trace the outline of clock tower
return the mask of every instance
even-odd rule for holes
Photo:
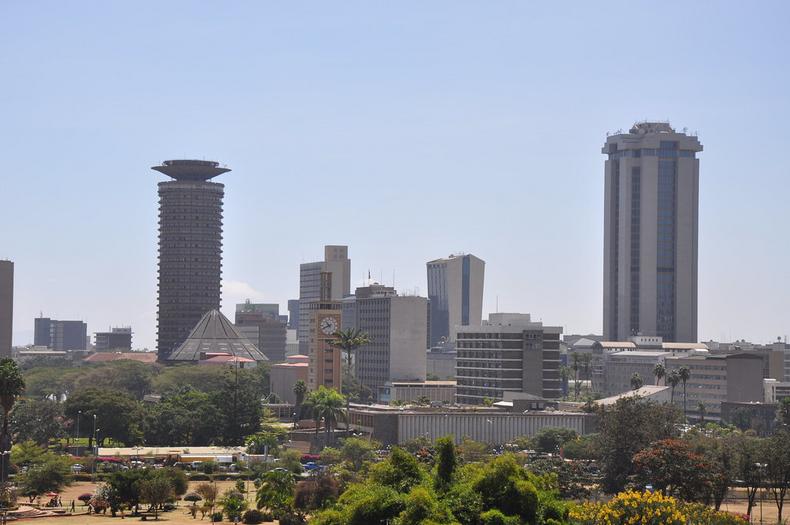
[[[308,354],[309,358],[308,379],[308,390],[314,390],[322,385],[328,388],[333,388],[340,393],[342,379],[343,361],[342,352],[338,349],[332,347],[330,343],[335,339],[334,335],[341,327],[341,302],[329,299],[331,295],[326,287],[331,286],[331,276],[322,276],[322,299],[306,303],[308,314]]]

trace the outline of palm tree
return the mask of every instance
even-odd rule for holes
[[[637,390],[643,386],[643,381],[641,377],[638,373],[634,373],[630,379],[630,383],[632,390]]]
[[[700,416],[700,425],[703,426],[705,422],[706,409],[706,405],[702,402],[699,402],[697,406],[697,410]]]
[[[572,363],[571,368],[574,373],[574,400],[578,400],[579,392],[579,377],[578,375],[580,367],[579,362],[579,355],[575,351],[572,355]]]
[[[358,348],[371,342],[368,335],[360,329],[350,329],[336,331],[333,335],[334,339],[329,342],[330,346],[340,350],[345,354],[346,372],[349,378],[353,376],[352,371],[353,355]],[[347,433],[350,434],[350,418],[348,417],[350,408],[350,388],[346,400],[346,417]],[[341,394],[342,392],[342,383],[341,385]]]
[[[293,387],[293,391],[295,395],[295,401],[294,418],[299,419],[301,411],[301,407],[304,401],[305,396],[307,392],[307,386],[303,380],[297,380]]]
[[[335,390],[326,388],[322,384],[318,390],[314,391],[313,409],[316,416],[323,418],[325,425],[326,439],[328,444],[333,429],[341,418],[345,419],[347,414],[343,410],[344,399],[342,395]],[[346,420],[346,426],[348,427],[348,420]]]
[[[279,518],[290,509],[292,497],[295,486],[295,482],[294,475],[290,472],[285,472],[281,470],[274,470],[266,472],[261,478],[259,487],[256,494],[256,505],[258,509],[266,508],[272,512],[276,518]]]
[[[663,363],[657,363],[654,367],[653,372],[656,381],[655,385],[659,385],[661,380],[666,376],[666,369]]]
[[[666,377],[666,381],[671,387],[671,404],[674,404],[674,397],[675,389],[680,382],[680,378],[677,369],[673,369],[668,373]]]
[[[584,353],[586,354],[582,354],[582,359],[581,357],[582,365],[583,379],[591,382],[591,367],[592,355],[588,353]]]
[[[5,453],[11,449],[11,438],[8,427],[9,423],[9,415],[16,401],[21,395],[25,388],[25,382],[16,363],[11,359],[5,358],[0,361],[0,405],[2,406],[3,414],[2,433],[0,433],[0,450],[3,454],[0,460],[2,463],[2,478],[0,482],[6,483],[9,470],[9,455]]]
[[[684,421],[686,418],[686,410],[687,412],[686,403],[686,384],[690,377],[690,372],[689,367],[683,366],[678,369],[678,375],[683,386],[683,407]]]

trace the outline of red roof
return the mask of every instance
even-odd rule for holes
[[[125,360],[130,360],[139,362],[152,364],[156,362],[157,358],[157,354],[154,352],[97,352],[85,358],[83,361],[90,363],[98,363]]]

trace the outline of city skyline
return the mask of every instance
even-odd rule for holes
[[[16,77],[0,89],[8,114],[0,135],[7,147],[3,189],[13,198],[2,209],[1,257],[15,262],[14,345],[31,343],[34,316],[86,320],[90,333],[114,325],[132,325],[136,346],[154,349],[156,324],[156,189],[147,167],[166,158],[217,158],[235,169],[226,182],[223,313],[246,298],[281,304],[298,297],[298,264],[319,259],[323,244],[349,245],[352,289],[371,271],[375,279],[427,296],[424,262],[462,251],[487,260],[483,315],[499,310],[529,313],[570,333],[602,332],[603,218],[602,135],[656,117],[699,132],[705,143],[700,185],[699,340],[744,338],[764,343],[790,332],[787,302],[790,281],[783,263],[787,258],[785,197],[790,189],[782,154],[790,108],[783,90],[789,71],[781,23],[788,6],[773,4],[774,17],[764,17],[734,3],[716,10],[695,4],[681,20],[658,6],[630,6],[627,13],[584,5],[562,14],[510,4],[486,12],[462,3],[452,12],[429,6],[419,17],[392,7],[318,8],[309,21],[296,9],[245,7],[218,32],[223,36],[202,41],[194,37],[212,33],[217,11],[163,7],[158,16],[110,5],[96,11],[52,5],[52,16],[40,18],[32,6],[5,4],[0,12],[9,22],[0,55]],[[603,28],[602,20],[626,21],[637,15],[671,28],[666,36],[633,44]],[[234,53],[242,45],[253,51],[252,67]],[[295,27],[312,37],[302,44],[287,36]],[[381,36],[368,50],[359,47],[374,31]],[[670,67],[654,68],[650,63],[672,56]],[[621,59],[602,58],[616,45]],[[318,78],[325,82],[320,93],[311,87]],[[59,16],[75,23],[58,25]],[[266,20],[263,32],[253,22]]]

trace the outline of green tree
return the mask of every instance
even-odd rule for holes
[[[735,450],[734,465],[734,470],[736,478],[741,480],[742,486],[746,489],[747,501],[747,515],[751,515],[757,494],[764,481],[763,465],[765,464],[764,450],[761,439],[741,434],[734,437],[732,442]]]
[[[333,339],[329,343],[332,347],[340,350],[345,356],[346,373],[349,377],[354,375],[352,370],[353,360],[353,356],[357,349],[370,343],[371,342],[368,335],[360,329],[350,329],[336,331],[333,335]],[[346,398],[346,424],[347,430],[350,434],[350,421],[348,417],[350,413],[350,394]]]
[[[256,505],[258,509],[267,508],[278,518],[289,511],[293,503],[293,496],[295,485],[295,481],[293,473],[273,470],[266,473],[261,477],[256,494]]]
[[[218,436],[220,443],[226,445],[242,445],[244,436],[252,434],[259,430],[263,411],[261,392],[259,386],[250,380],[249,375],[245,378],[241,372],[227,367],[223,376],[224,380],[220,389],[210,394],[213,406],[225,408],[219,412],[220,431]]]
[[[71,479],[69,469],[70,463],[68,459],[62,456],[57,456],[53,454],[47,454],[42,462],[31,465],[24,474],[20,474],[17,480],[17,484],[22,494],[30,498],[31,502],[37,497],[51,491],[58,492],[66,485],[71,484]]]
[[[75,392],[64,402],[64,414],[74,421],[82,413],[83,424],[80,428],[83,435],[87,434],[89,438],[89,448],[93,442],[93,429],[92,424],[84,424],[92,420],[92,415],[96,416],[97,433],[99,440],[98,447],[108,438],[130,445],[141,443],[143,435],[141,430],[142,416],[142,409],[139,402],[126,393],[116,390],[90,388]]]
[[[62,404],[49,399],[23,399],[18,401],[11,412],[10,431],[17,441],[32,440],[45,446],[51,440],[62,438],[65,434]]]
[[[295,396],[295,406],[294,411],[296,415],[294,419],[299,419],[300,414],[302,405],[304,401],[305,396],[307,392],[307,387],[306,383],[302,380],[297,380],[293,387],[293,391]]]
[[[11,462],[18,467],[23,467],[41,463],[45,460],[50,453],[45,447],[38,444],[32,440],[26,440],[13,445],[11,451]]]
[[[174,498],[173,488],[170,480],[163,476],[152,476],[147,479],[141,480],[139,484],[139,498],[141,502],[149,504],[153,509],[156,521],[158,519],[158,513],[160,506]]]
[[[375,482],[393,489],[402,493],[407,492],[413,487],[421,483],[425,480],[425,474],[415,457],[399,447],[394,447],[391,452],[390,457],[383,461],[372,466],[370,470],[371,479]]]
[[[483,465],[479,472],[472,481],[472,489],[480,495],[484,510],[498,509],[504,514],[510,516],[518,516],[522,522],[531,524],[536,523],[539,503],[537,489],[529,478],[527,471],[520,466],[513,454],[504,454]]]
[[[536,451],[546,453],[558,453],[564,446],[568,442],[577,439],[578,435],[574,430],[565,428],[544,428],[537,433],[531,441],[531,445]]]
[[[682,383],[683,389],[683,415],[684,421],[686,421],[687,413],[687,392],[686,390],[687,382],[690,378],[690,371],[688,367],[683,366],[678,369],[678,377]]]
[[[670,403],[674,404],[675,389],[680,382],[680,377],[678,372],[675,368],[667,374],[666,379],[666,383],[670,384],[671,390],[671,394]]]
[[[572,363],[570,367],[573,372],[574,378],[574,400],[578,400],[579,396],[580,386],[579,380],[580,360],[578,352],[571,353]]]
[[[393,520],[401,513],[404,508],[403,497],[393,488],[372,483],[352,484],[340,497],[338,503],[340,515],[329,513],[335,519],[340,518],[343,525],[360,525],[383,524]],[[326,518],[319,518],[318,523],[323,523],[328,525]]]
[[[654,443],[636,454],[634,458],[634,464],[635,478],[641,486],[651,484],[658,490],[667,495],[674,496],[686,501],[703,501],[709,498],[709,488],[707,475],[710,470],[710,466],[703,456],[693,451],[686,441],[675,439],[665,439]]]
[[[441,503],[433,492],[428,487],[418,486],[413,489],[404,497],[403,501],[404,509],[394,521],[395,525],[419,525],[430,524],[435,525],[456,523],[452,518],[452,516],[445,504]]]
[[[17,365],[11,358],[0,359],[0,405],[3,411],[2,431],[0,434],[0,452],[8,452],[11,448],[11,436],[9,430],[10,414],[17,400],[25,390],[25,382]],[[8,454],[1,454],[0,459],[2,463],[0,483],[6,483],[9,471]]]
[[[631,377],[630,380],[630,385],[632,390],[636,390],[640,389],[643,385],[644,383],[641,377],[638,373],[635,372]]]
[[[452,483],[453,477],[458,461],[453,438],[450,435],[437,439],[436,444],[437,459],[436,472],[437,485],[441,487],[448,487]]]
[[[666,377],[666,369],[664,363],[657,363],[653,369],[653,374],[655,378],[655,384],[660,385],[661,380]]]
[[[303,511],[313,511],[319,509],[325,508],[337,500],[340,490],[339,483],[334,474],[324,471],[312,476],[307,480],[299,482],[296,486],[294,493],[294,507]]]
[[[790,429],[790,397],[786,397],[781,399],[778,406],[776,420],[777,418],[777,425],[781,428]]]
[[[350,464],[354,471],[359,471],[365,463],[375,459],[375,451],[381,447],[378,442],[352,437],[344,439],[341,446],[340,451],[342,459]]]
[[[237,521],[248,508],[248,503],[244,495],[235,489],[230,489],[224,493],[222,498],[218,502],[229,521]]]
[[[769,491],[777,507],[777,523],[783,523],[783,507],[785,498],[790,487],[790,431],[783,430],[778,432],[763,442],[763,446],[765,462],[764,472]]]
[[[172,390],[165,394],[159,403],[149,404],[144,405],[145,413],[143,429],[145,441],[149,443],[166,443],[176,446],[195,446],[208,445],[219,440],[221,429],[221,411],[213,402],[209,394],[189,387],[185,387],[180,390]]]
[[[671,405],[660,405],[632,397],[619,399],[614,406],[600,409],[598,445],[601,455],[602,486],[607,493],[614,493],[622,491],[633,472],[633,464],[632,459],[636,453],[647,447],[651,442],[676,436],[675,426],[679,419],[678,410]]]
[[[308,400],[314,414],[316,421],[322,418],[325,424],[326,442],[329,443],[333,429],[341,418],[345,418],[345,414],[343,410],[344,399],[342,395],[333,389],[327,388],[321,384],[318,389],[310,393]]]
[[[160,365],[153,365],[130,360],[120,360],[106,363],[90,365],[82,370],[75,380],[75,390],[82,390],[90,388],[97,388],[121,391],[138,400],[142,400],[143,396],[151,392],[153,378],[160,369]]]

